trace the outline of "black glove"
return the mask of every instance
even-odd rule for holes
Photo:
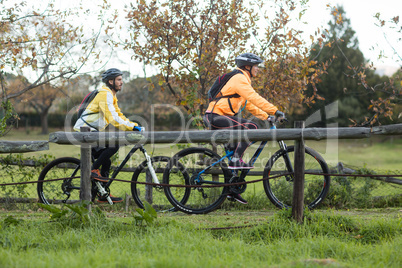
[[[278,118],[285,118],[285,114],[282,112],[278,110],[275,112],[275,117]]]

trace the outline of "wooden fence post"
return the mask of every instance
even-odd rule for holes
[[[145,199],[149,204],[153,204],[153,186],[149,185],[145,185]],[[148,183],[152,183],[152,176],[148,169],[147,171],[146,169],[146,182]]]
[[[303,221],[304,197],[304,188],[305,156],[305,146],[303,136],[303,130],[305,125],[305,121],[296,121],[294,125],[295,129],[301,129],[301,138],[296,140],[295,139],[294,172],[293,197],[292,208],[292,215],[295,220],[300,223]]]
[[[81,201],[86,200],[91,201],[91,180],[90,176],[91,172],[91,145],[81,144],[81,168],[80,199]],[[81,127],[79,132],[90,132],[90,128],[88,127]],[[88,210],[91,211],[91,206],[90,203],[87,207]]]

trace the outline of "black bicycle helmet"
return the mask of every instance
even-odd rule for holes
[[[263,60],[259,57],[256,55],[252,53],[246,53],[239,55],[235,60],[237,67],[242,68],[240,67],[248,66],[252,66],[257,65],[263,62]]]
[[[111,80],[117,77],[122,75],[122,73],[119,69],[115,68],[113,68],[106,70],[102,75],[102,83],[103,81],[106,85],[107,83],[107,81]]]

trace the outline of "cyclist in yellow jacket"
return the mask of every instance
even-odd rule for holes
[[[80,132],[80,127],[85,126],[90,127],[91,131],[102,131],[110,124],[119,129],[125,131],[142,131],[143,129],[136,123],[131,121],[125,117],[118,106],[118,101],[116,95],[116,93],[122,89],[123,84],[122,73],[119,69],[113,68],[106,70],[102,75],[102,81],[105,83],[94,98],[88,105],[76,122],[73,129]],[[96,159],[92,166],[92,178],[106,183],[109,175],[109,171],[111,164],[110,158],[118,151],[119,148],[117,144],[116,146],[98,147],[92,147],[92,156]],[[110,195],[113,202],[120,202],[124,199]],[[107,202],[106,197],[99,197],[98,202]]]
[[[237,116],[243,107],[259,119],[266,120],[270,114],[279,117],[285,117],[284,113],[278,110],[278,108],[269,102],[255,91],[251,85],[251,78],[255,77],[259,71],[258,64],[262,64],[263,60],[255,54],[249,53],[245,53],[235,58],[235,61],[239,72],[231,77],[223,87],[215,100],[211,101],[204,116],[204,122],[212,129],[257,129],[258,125],[254,122]],[[234,154],[229,163],[229,169],[249,169],[254,168],[242,160],[243,154],[249,145],[249,142],[239,142],[236,146]],[[233,199],[244,204],[248,203],[238,194],[231,194],[228,198]]]

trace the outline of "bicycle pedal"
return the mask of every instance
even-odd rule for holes
[[[111,205],[115,204],[114,203],[109,194],[106,194],[98,198],[98,202],[103,202],[101,203],[107,202]]]
[[[227,194],[227,199],[228,201],[235,202],[236,200],[232,197],[234,196],[228,195]]]

